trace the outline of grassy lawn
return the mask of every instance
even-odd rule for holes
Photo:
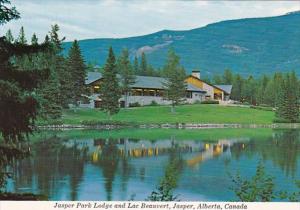
[[[274,112],[241,107],[230,107],[215,105],[184,105],[176,107],[176,113],[170,113],[170,106],[153,106],[123,109],[117,114],[112,117],[112,121],[127,122],[132,122],[140,124],[171,123],[228,123],[251,124],[271,124],[274,117]],[[62,121],[66,124],[80,124],[84,121],[108,121],[107,115],[103,112],[97,109],[79,109],[75,110],[64,110]]]
[[[233,129],[227,128],[225,129],[131,129],[109,130],[77,130],[55,131],[44,131],[34,134],[31,138],[32,141],[37,141],[40,139],[46,139],[55,136],[62,138],[69,139],[91,139],[103,138],[105,139],[110,138],[114,139],[123,138],[140,139],[155,140],[164,139],[189,140],[215,141],[220,139],[241,138],[245,137],[250,138],[252,137],[266,139],[272,136],[273,130],[268,128],[248,129],[240,128],[242,129]]]

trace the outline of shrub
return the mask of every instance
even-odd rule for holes
[[[209,100],[205,101],[202,101],[201,104],[219,104],[219,101],[213,100]]]
[[[197,100],[193,103],[196,104],[200,104],[203,103],[199,100]]]
[[[300,181],[294,181],[299,190],[295,192],[290,192],[279,190],[281,191],[275,191],[275,178],[272,176],[266,173],[265,167],[261,159],[256,169],[255,175],[249,179],[242,178],[238,172],[235,176],[229,175],[233,183],[233,187],[231,188],[234,192],[239,201],[248,202],[265,202],[277,200],[284,200],[292,202],[299,202],[300,196]]]
[[[274,111],[274,108],[269,106],[257,106],[251,105],[250,108],[261,110],[268,111]]]
[[[158,103],[156,101],[152,100],[149,106],[158,106]]]
[[[140,107],[141,105],[137,102],[133,103],[131,103],[130,102],[129,107]]]
[[[273,121],[273,123],[292,123],[291,120],[282,118],[275,118]],[[299,118],[296,122],[292,122],[295,123],[300,123],[300,119]]]

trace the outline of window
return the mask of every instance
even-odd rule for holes
[[[186,92],[186,98],[192,98],[192,92]]]

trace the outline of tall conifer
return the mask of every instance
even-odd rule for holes
[[[127,49],[124,49],[118,61],[118,67],[121,78],[120,77],[121,89],[124,94],[125,100],[125,107],[128,107],[128,97],[131,90],[131,85],[135,83],[135,79],[134,72],[129,60],[129,53]]]
[[[175,110],[175,106],[178,105],[185,100],[186,92],[186,81],[185,83],[186,76],[184,68],[180,65],[180,60],[179,56],[177,56],[173,50],[169,50],[168,55],[167,61],[164,67],[164,72],[166,80],[166,83],[164,84],[165,88],[165,96],[164,94],[165,99],[170,100],[172,104],[171,109],[172,112],[176,111]]]
[[[104,69],[102,75],[102,81],[100,89],[101,107],[101,109],[105,111],[109,116],[111,120],[111,115],[118,113],[120,108],[119,105],[119,100],[121,96],[121,93],[117,76],[116,60],[115,57],[112,47],[109,47],[109,52]]]
[[[67,60],[67,69],[70,75],[70,79],[69,82],[73,87],[70,91],[72,92],[71,96],[72,100],[73,103],[77,103],[85,92],[85,86],[86,68],[77,39],[76,41],[75,39],[69,51],[69,54]]]
[[[5,36],[7,41],[10,43],[13,43],[14,42],[14,38],[10,29],[9,29],[6,34]]]

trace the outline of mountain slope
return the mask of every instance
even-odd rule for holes
[[[200,69],[204,74],[221,73],[227,68],[245,75],[251,74],[256,75],[263,73],[270,73],[276,71],[286,71],[295,70],[300,72],[300,12],[294,12],[282,16],[261,18],[253,18],[236,20],[224,21],[208,25],[204,27],[185,31],[172,31],[166,30],[143,36],[118,39],[99,39],[81,40],[79,43],[86,61],[103,65],[107,54],[107,49],[111,45],[117,53],[120,53],[121,49],[127,47],[130,51],[131,58],[140,54],[144,51],[147,55],[149,62],[156,67],[162,67],[165,61],[168,48],[172,47],[180,55],[182,63],[189,73],[194,68]],[[71,43],[64,43],[66,50],[70,47]]]

